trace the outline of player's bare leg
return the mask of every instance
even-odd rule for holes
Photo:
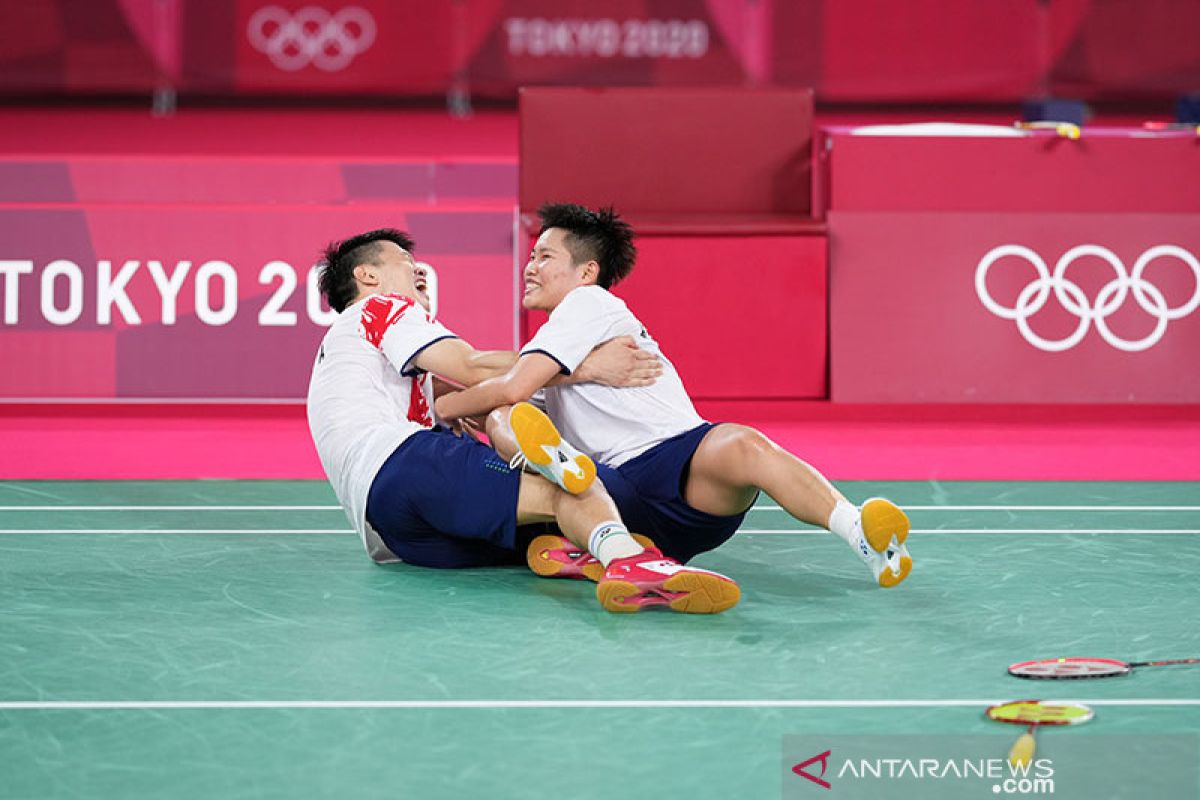
[[[586,566],[584,554],[590,554],[602,569],[597,585],[597,598],[605,609],[615,612],[634,612],[658,604],[683,613],[718,613],[734,606],[740,598],[740,590],[736,582],[718,573],[684,566],[652,547],[644,548],[645,537],[635,540],[621,522],[617,508],[599,481],[578,493],[569,493],[541,478],[522,473],[518,497],[518,524],[555,520],[580,557],[580,564]],[[527,559],[533,572],[545,576],[564,575],[563,565],[556,563],[542,564],[543,549],[552,548],[561,550],[561,536],[538,537],[530,544]]]
[[[760,489],[770,496],[798,520],[825,528],[837,502],[846,498],[812,467],[780,447],[759,431],[742,425],[722,424],[711,429],[701,442],[692,458],[685,498],[692,507],[710,514],[725,516],[741,513],[749,507]]]
[[[485,430],[493,448],[503,459],[511,461],[519,449],[516,439],[508,422],[512,406],[502,406],[495,409],[487,416]]]
[[[518,525],[546,522],[557,522],[564,535],[575,545],[585,551],[588,547],[589,534],[598,526],[608,523],[620,524],[620,517],[616,506],[600,484],[594,484],[582,493],[572,495],[563,491],[553,484],[535,475],[522,473],[519,486],[517,517]],[[635,545],[631,554],[639,553],[642,548]]]
[[[586,579],[598,582],[603,576],[605,568],[588,550],[586,541],[576,542],[565,536],[553,534],[544,534],[533,539],[527,547],[527,564],[534,573],[547,578]],[[486,419],[485,430],[497,454],[511,464],[520,449],[509,422],[511,406],[502,406],[493,410]],[[536,492],[530,494],[550,510],[550,520],[538,519],[532,521],[553,521],[554,487],[544,481],[538,482]],[[636,541],[644,547],[644,537],[634,537]],[[522,484],[523,488],[529,475],[524,475]]]
[[[688,504],[697,509],[715,515],[739,514],[749,508],[759,490],[764,491],[795,519],[833,531],[847,542],[868,566],[880,586],[891,587],[903,581],[912,570],[912,560],[905,545],[910,524],[904,512],[888,500],[873,497],[857,509],[814,468],[785,450],[755,429],[739,425],[725,424],[714,427],[701,442],[692,459],[685,494]]]

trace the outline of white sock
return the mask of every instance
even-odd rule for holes
[[[857,527],[861,514],[857,507],[843,500],[839,500],[830,516],[828,524],[828,529],[854,547],[858,536]]]
[[[607,568],[611,560],[637,555],[644,552],[644,548],[633,539],[626,528],[620,522],[605,522],[597,526],[588,537],[588,551]]]

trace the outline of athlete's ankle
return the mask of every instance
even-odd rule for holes
[[[591,554],[606,567],[615,559],[624,558],[640,554],[644,549],[630,534],[623,524],[616,522],[605,522],[597,526],[588,537],[588,549]]]
[[[826,528],[837,535],[849,544],[854,545],[854,539],[858,536],[858,525],[861,512],[857,507],[844,500],[838,500],[830,516]]]

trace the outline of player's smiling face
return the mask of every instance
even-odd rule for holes
[[[414,263],[413,270],[414,287],[416,295],[415,298],[426,311],[430,311],[430,300],[428,294],[428,273],[425,267],[420,264]]]
[[[417,269],[411,255],[392,241],[381,241],[379,255],[370,263],[362,264],[355,268],[355,273],[360,285],[360,295],[377,293],[402,295],[419,301],[427,308],[428,299],[418,287]]]
[[[524,308],[534,310],[553,311],[570,291],[579,286],[593,283],[598,267],[593,261],[578,266],[564,243],[569,233],[561,228],[549,228],[539,237],[524,271],[524,291],[522,302]]]

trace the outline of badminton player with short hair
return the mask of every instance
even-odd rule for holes
[[[338,315],[322,341],[315,360],[307,398],[308,423],[324,470],[372,559],[446,568],[479,566],[518,562],[517,525],[556,521],[567,538],[583,549],[591,542],[634,542],[602,485],[591,482],[595,467],[584,457],[547,466],[546,474],[574,493],[561,492],[549,481],[515,470],[482,443],[434,424],[430,375],[435,373],[467,386],[503,372],[517,359],[515,353],[477,351],[428,315],[427,283],[411,257],[413,241],[401,231],[381,228],[328,246],[319,273],[320,290]],[[738,602],[737,585],[722,576],[674,564],[670,571],[684,587],[673,609],[697,613],[721,611]],[[659,367],[646,371],[647,358],[620,344],[606,349],[615,361],[593,364],[579,380],[603,379],[635,386],[650,380]],[[558,443],[559,437],[548,420],[534,434]]]
[[[500,409],[489,417],[489,434],[500,452],[513,449],[503,409],[544,391],[545,408],[566,439],[599,461],[599,474],[628,525],[651,538],[666,554],[684,562],[723,543],[733,535],[762,490],[797,520],[833,531],[865,562],[879,586],[894,587],[909,575],[913,563],[905,544],[909,528],[907,516],[887,499],[873,498],[856,508],[817,471],[754,428],[736,424],[713,424],[699,417],[676,372],[645,327],[609,288],[631,272],[636,258],[632,228],[610,209],[594,211],[574,204],[551,204],[540,208],[541,230],[524,272],[523,307],[550,312],[550,318],[521,351],[521,357],[505,375],[438,399],[438,414],[448,419]],[[617,388],[589,384],[547,385],[560,374],[570,375],[595,345],[620,334],[634,336],[640,347],[661,357],[665,373],[649,387]],[[564,543],[538,538],[529,565],[543,574],[580,578],[588,559]]]

